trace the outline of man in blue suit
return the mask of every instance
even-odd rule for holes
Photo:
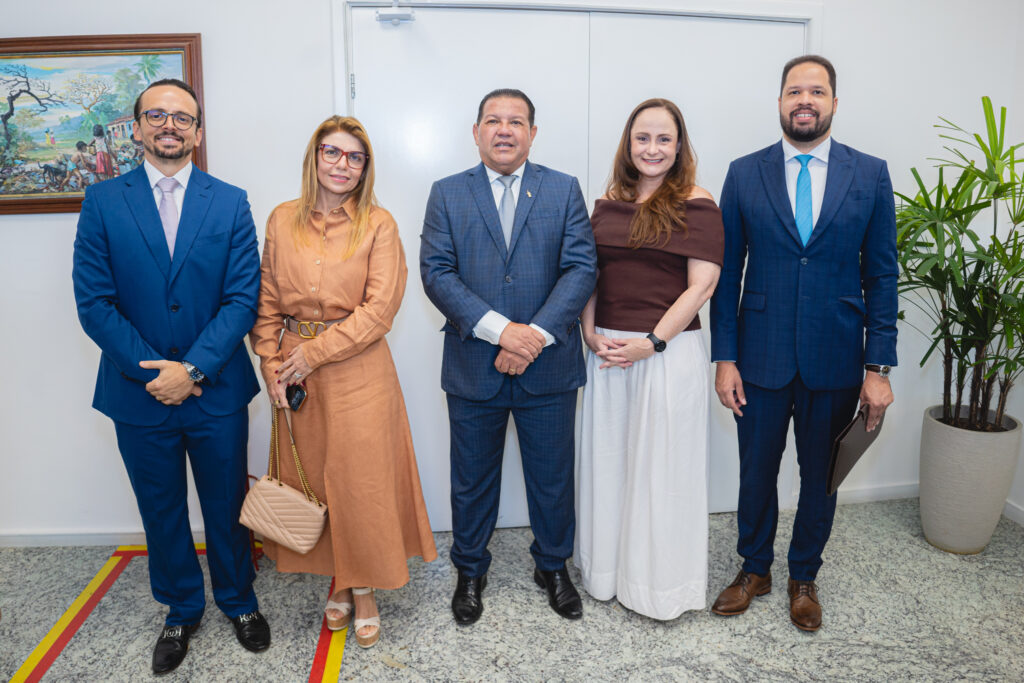
[[[254,323],[259,282],[259,259],[253,222],[245,193],[196,169],[190,161],[193,148],[202,141],[202,112],[195,94],[186,83],[168,78],[151,84],[135,102],[134,138],[145,147],[145,163],[134,171],[87,188],[81,210],[74,250],[74,289],[81,325],[102,351],[93,406],[114,421],[119,448],[135,493],[147,539],[151,587],[155,599],[170,609],[154,650],[153,671],[159,674],[175,669],[183,659],[205,609],[204,583],[189,527],[185,459],[187,452],[203,514],[214,600],[233,623],[239,642],[251,651],[265,650],[270,644],[269,626],[258,610],[247,530],[238,521],[247,473],[248,403],[260,390],[242,339]]]
[[[451,496],[454,540],[450,556],[459,573],[451,608],[458,624],[473,624],[482,612],[482,595],[491,558],[487,548],[497,520],[502,458],[509,413],[515,419],[522,457],[530,519],[535,539],[530,549],[536,564],[534,580],[547,591],[550,605],[560,615],[574,620],[582,615],[582,602],[566,571],[565,560],[572,554],[574,531],[574,423],[577,389],[586,382],[578,318],[596,283],[596,251],[584,199],[577,179],[526,160],[536,132],[533,104],[521,90],[503,89],[491,92],[481,101],[473,133],[483,163],[433,184],[426,210],[421,245],[421,275],[427,295],[446,317],[441,385],[447,394],[451,441]]]
[[[835,71],[829,60],[809,54],[785,64],[779,101],[782,141],[731,163],[720,199],[725,231],[725,262],[711,308],[712,360],[717,363],[716,390],[722,404],[736,413],[740,458],[737,550],[744,560],[740,573],[712,606],[713,613],[729,616],[744,613],[754,597],[771,591],[771,567],[778,514],[777,477],[791,419],[794,426],[801,485],[788,559],[791,622],[802,630],[816,631],[822,620],[815,580],[834,517],[836,498],[825,493],[832,441],[855,412],[858,400],[868,411],[868,429],[874,429],[893,398],[887,374],[896,363],[897,274],[896,237],[893,191],[885,162],[838,143],[830,138],[831,121],[837,105]]]

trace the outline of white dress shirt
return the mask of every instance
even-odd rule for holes
[[[179,185],[173,190],[172,195],[176,205],[178,218],[180,219],[185,193],[191,174],[193,166],[191,160],[185,166],[172,176],[178,181]],[[163,192],[156,184],[166,176],[147,160],[143,160],[143,165],[153,193],[154,199],[158,209],[162,198]]]
[[[820,214],[826,185],[828,161],[831,144],[830,136],[808,153],[812,156],[807,165],[810,174],[812,199],[812,224],[816,225]],[[802,153],[783,137],[782,144],[785,162],[786,179],[788,194],[795,217],[796,205],[796,190],[797,180],[801,167],[800,161],[794,157]]]
[[[505,316],[492,309],[483,315],[474,327],[473,336],[498,346],[501,334],[511,321]],[[500,211],[500,204],[504,194],[505,186],[499,179],[503,175],[485,165],[496,207]],[[525,166],[525,162],[512,173],[514,179],[510,186],[513,197],[513,203],[517,206]],[[536,324],[530,324],[531,328],[541,333],[545,339],[545,346],[552,344],[555,340],[551,334]]]
[[[498,172],[485,165],[485,169],[487,173],[494,198],[496,206],[500,211],[500,204],[504,194],[504,185],[499,179],[504,176]],[[517,207],[519,194],[525,167],[525,162],[511,174],[514,179],[510,186],[513,196],[513,205]]]

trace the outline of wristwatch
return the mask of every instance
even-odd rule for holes
[[[660,339],[652,332],[647,335],[647,338],[653,343],[654,347],[654,351],[659,353],[665,350],[667,346],[667,342]]]
[[[874,372],[880,375],[881,377],[886,378],[890,375],[892,367],[888,365],[869,364],[865,364],[864,369],[868,371]]]
[[[181,363],[188,373],[190,380],[195,383],[202,382],[206,378],[205,374],[194,365],[187,361],[181,361]]]

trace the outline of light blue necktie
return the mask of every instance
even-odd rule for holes
[[[499,211],[499,217],[506,246],[509,246],[513,228],[515,212],[515,206],[513,194],[511,186],[517,176],[514,175],[499,176],[498,180],[504,185],[504,191],[500,202]]]
[[[801,165],[796,184],[795,220],[802,243],[806,245],[813,230],[812,193],[811,188],[811,179],[808,167],[808,163],[812,156],[808,154],[800,154],[795,157]]]

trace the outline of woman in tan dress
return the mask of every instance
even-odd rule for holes
[[[309,395],[293,417],[296,446],[313,490],[329,507],[326,529],[316,546],[305,556],[269,541],[264,546],[279,571],[333,575],[335,591],[325,612],[329,629],[345,629],[354,613],[357,642],[366,648],[379,640],[380,620],[372,588],[397,589],[408,582],[407,558],[418,556],[429,562],[437,557],[422,493],[403,397],[385,336],[400,305],[408,274],[395,220],[375,201],[372,148],[363,126],[354,118],[334,116],[320,124],[309,142],[303,164],[302,197],[279,205],[268,219],[263,256],[257,321],[250,335],[273,405],[286,410],[285,388],[302,382]],[[296,488],[301,488],[293,462],[282,457],[282,479]],[[291,452],[286,430],[281,429],[281,453]]]

